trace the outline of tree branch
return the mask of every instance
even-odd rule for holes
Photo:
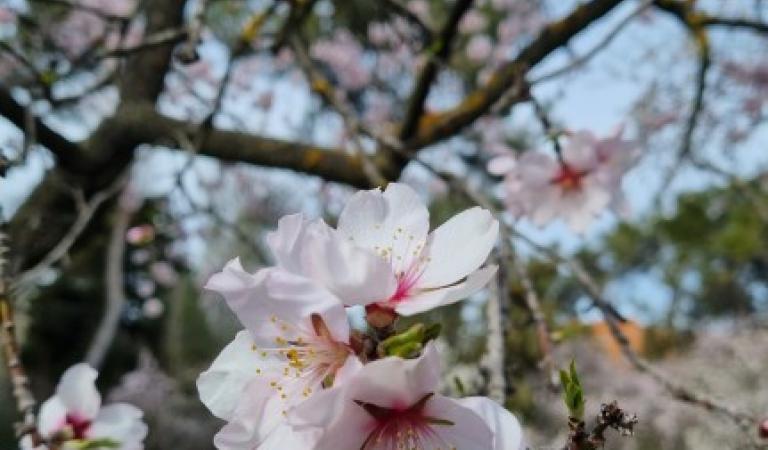
[[[557,49],[567,44],[574,36],[605,15],[623,1],[621,0],[593,0],[577,7],[567,16],[546,26],[534,40],[521,51],[515,59],[499,67],[490,77],[489,81],[481,87],[468,94],[460,104],[454,108],[435,115],[429,122],[430,124],[419,128],[415,136],[407,143],[409,148],[421,148],[453,135],[487,112],[509,87],[517,85],[525,76],[529,69],[537,64]]]
[[[472,6],[473,0],[457,0],[445,24],[437,37],[428,50],[430,56],[418,77],[400,130],[400,139],[405,141],[411,138],[416,131],[425,106],[425,103],[432,85],[437,75],[439,66],[447,60],[450,54],[453,41],[457,33],[459,23],[464,15]]]
[[[125,304],[124,281],[123,274],[124,270],[125,238],[131,219],[135,209],[126,205],[124,199],[120,200],[115,211],[114,222],[107,249],[105,265],[105,308],[103,316],[87,352],[86,361],[96,369],[100,368],[111,346],[120,323],[120,315]]]
[[[368,187],[369,183],[362,171],[362,162],[359,156],[350,154],[342,150],[326,148],[307,144],[262,137],[242,132],[211,129],[202,139],[199,153],[229,162],[239,162],[271,167],[284,168],[319,176],[327,180],[362,187]],[[154,105],[142,104],[128,107],[122,111],[113,129],[121,129],[120,133],[144,143],[161,142],[175,142],[179,132],[189,131],[194,125],[164,116],[155,111]]]

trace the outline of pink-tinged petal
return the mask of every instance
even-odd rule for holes
[[[38,420],[38,427],[42,436],[46,437],[50,437],[62,428],[66,424],[67,409],[58,396],[54,396],[43,403],[40,409]]]
[[[224,348],[214,361],[209,369],[201,374],[197,380],[197,387],[201,401],[215,416],[225,420],[231,419],[240,402],[244,400],[243,393],[249,383],[257,377],[256,370],[261,361],[257,353],[252,350],[254,343],[252,338],[246,330],[239,332],[233,341]]]
[[[222,271],[215,274],[210,277],[204,288],[210,290],[217,292],[224,296],[228,303],[237,305],[246,304],[253,295],[256,288],[265,280],[266,272],[262,273],[258,276],[245,271],[241,263],[239,258],[235,258],[227,263]]]
[[[254,441],[253,432],[253,426],[246,422],[237,421],[227,423],[214,437],[213,442],[215,447],[220,450],[252,450],[257,447],[258,443]]]
[[[300,214],[280,218],[277,231],[268,235],[267,240],[275,255],[279,266],[289,272],[310,278],[336,295],[346,304],[367,304],[378,300],[395,289],[396,283],[387,262],[374,253],[356,246],[321,220],[308,221]]]
[[[441,363],[439,354],[434,344],[430,342],[425,348],[421,356],[416,359],[404,359],[396,357],[389,357],[369,363],[360,370],[354,380],[350,381],[350,395],[356,400],[374,404],[385,407],[397,408],[414,404],[425,395],[436,390],[439,383],[441,371]]]
[[[143,441],[146,437],[149,429],[143,420],[143,412],[131,404],[118,403],[108,405],[101,409],[90,428],[88,432],[88,437],[93,439],[102,438],[110,439],[121,444],[117,449],[124,450],[143,450]]]
[[[313,438],[312,445],[304,448],[316,450],[322,450],[361,449],[367,438],[376,425],[376,421],[342,389],[335,388],[316,395],[317,401],[307,402],[289,418],[295,430],[304,433],[310,433]],[[309,423],[320,424],[320,425],[309,425]]]
[[[420,289],[435,288],[450,285],[460,280],[479,268],[487,259],[496,242],[498,236],[499,224],[488,211],[481,208],[475,207],[464,211],[451,218],[431,233],[427,249],[427,264],[415,287]]]
[[[409,316],[424,312],[435,308],[457,302],[466,298],[485,287],[497,271],[497,266],[488,266],[470,274],[465,281],[448,287],[425,291],[416,293],[411,297],[395,305],[395,309],[398,314],[405,316]]]
[[[98,372],[86,363],[80,363],[69,368],[62,376],[56,390],[56,394],[68,411],[68,413],[76,415],[81,419],[90,420],[94,418],[97,414],[101,405],[101,396],[95,386],[95,381],[98,376]]]
[[[494,436],[492,429],[480,415],[465,406],[459,401],[439,395],[435,395],[430,399],[425,408],[424,415],[453,423],[442,425],[435,425],[430,428],[435,435],[433,439],[440,448],[463,450],[472,450],[479,449],[498,450],[493,446]]]
[[[345,363],[336,373],[334,379],[334,385],[338,385],[343,384],[347,382],[364,366],[357,356],[350,356],[345,362]]]
[[[277,229],[267,234],[266,240],[278,264],[290,270],[299,266],[299,253],[300,247],[297,246],[297,242],[307,223],[303,214],[291,214],[283,217],[279,219]]]
[[[517,165],[516,160],[513,156],[509,155],[504,155],[493,158],[489,162],[487,168],[488,172],[494,175],[504,175],[514,168]]]
[[[521,427],[517,419],[511,413],[501,406],[489,399],[484,397],[469,397],[457,401],[463,406],[473,411],[484,420],[484,421],[491,429],[494,435],[494,445],[488,449],[495,450],[524,450],[526,446]]]
[[[230,307],[244,326],[249,330],[257,345],[263,345],[265,340],[270,344],[275,335],[273,326],[268,326],[274,316],[282,322],[305,328],[309,327],[309,316],[314,313],[321,314],[333,336],[338,342],[348,342],[349,327],[346,314],[338,299],[329,292],[307,278],[274,268],[262,269],[254,275],[244,271],[237,258],[226,265],[223,271],[212,276],[205,288],[222,294]]]
[[[524,183],[529,186],[542,186],[550,184],[550,180],[555,176],[559,168],[557,161],[549,155],[543,153],[531,151],[527,151],[521,155],[518,160],[518,164],[515,169]]]
[[[395,291],[397,283],[392,273],[390,264],[378,255],[368,249],[357,247],[351,240],[321,222],[317,225],[308,227],[303,243],[300,273],[322,285],[332,292],[347,305],[365,305],[385,298]]]
[[[564,161],[571,167],[579,171],[592,171],[599,163],[596,147],[596,138],[591,132],[580,132],[571,136],[566,142],[562,150]]]
[[[346,205],[339,218],[338,231],[356,245],[360,247],[376,253],[391,264],[391,272],[396,273],[407,268],[424,245],[429,228],[429,214],[421,198],[407,185],[399,183],[390,183],[383,193],[379,190],[361,191],[355,194]]]
[[[316,440],[317,430],[313,431],[307,431],[299,432],[286,424],[277,427],[269,436],[266,440],[257,447],[257,450],[274,450],[305,449],[314,448],[313,444]]]

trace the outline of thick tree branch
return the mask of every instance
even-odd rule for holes
[[[161,44],[150,51],[137,53],[128,58],[122,84],[120,88],[121,96],[124,101],[150,100],[154,101],[163,89],[165,74],[170,66],[173,49],[173,40]],[[146,3],[147,27],[146,34],[151,35],[167,30],[181,29],[182,25],[185,0],[156,0]]]
[[[529,69],[537,64],[557,49],[567,44],[574,36],[605,15],[623,1],[621,0],[593,0],[579,6],[564,18],[547,25],[533,41],[521,51],[515,59],[503,65],[493,73],[486,84],[467,95],[459,105],[452,109],[424,119],[415,136],[407,143],[409,148],[421,148],[453,135],[487,112],[496,101],[511,87],[519,84]]]
[[[313,145],[262,137],[242,132],[211,129],[202,139],[199,153],[229,162],[240,162],[269,167],[285,168],[318,176],[328,180],[360,187],[370,186],[367,177],[363,174],[361,157],[340,150],[325,148]],[[188,131],[195,126],[158,114],[152,105],[132,105],[122,111],[117,122],[113,123],[112,127],[140,142],[146,143],[175,141],[177,135]]]
[[[459,23],[466,12],[471,8],[473,0],[457,0],[445,24],[441,30],[437,38],[428,49],[430,56],[416,81],[400,132],[400,139],[405,141],[411,138],[416,131],[425,106],[425,102],[438,72],[439,66],[447,60],[450,54],[453,42],[457,32]]]

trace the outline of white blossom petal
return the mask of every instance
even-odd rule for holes
[[[69,413],[78,415],[80,418],[90,420],[94,418],[98,412],[101,405],[101,396],[95,386],[95,381],[98,376],[98,372],[86,363],[80,363],[69,368],[62,376],[56,390],[56,394]]]
[[[392,265],[391,272],[396,273],[408,266],[424,245],[429,228],[429,214],[423,202],[413,189],[402,183],[390,183],[383,193],[378,189],[357,192],[349,201],[340,215],[337,229],[344,236],[351,239],[357,246],[379,254]]]
[[[454,216],[432,232],[427,249],[427,261],[426,266],[417,284],[417,288],[434,288],[453,284],[479,268],[485,262],[494,246],[498,236],[499,224],[487,210],[477,207],[464,211]]]
[[[447,305],[465,299],[486,286],[497,270],[497,266],[493,265],[476,271],[470,274],[465,281],[448,287],[425,291],[426,292],[418,292],[411,297],[404,301],[395,305],[395,309],[400,315],[409,316],[427,311],[437,307]]]
[[[336,295],[346,304],[367,304],[381,299],[383,295],[394,290],[396,282],[390,272],[388,263],[376,254],[365,249],[359,248],[330,227],[323,220],[308,221],[300,214],[283,217],[279,222],[277,230],[267,236],[267,240],[275,255],[279,266],[289,272],[310,278]]]
[[[314,313],[322,314],[335,340],[347,343],[349,331],[347,316],[339,300],[329,292],[307,278],[273,268],[263,269],[253,275],[244,271],[237,258],[226,265],[223,271],[212,276],[206,285],[206,289],[213,290],[223,295],[228,304],[251,334],[258,345],[262,345],[264,340],[271,342],[274,337],[274,326],[270,326],[273,317],[279,318],[281,322],[309,329],[309,317]]]
[[[238,333],[232,342],[228,344],[216,358],[209,369],[202,373],[197,380],[197,387],[201,401],[215,416],[225,420],[231,419],[239,404],[243,399],[243,393],[250,382],[254,380],[257,376],[255,369],[260,363],[258,354],[252,350],[254,343],[252,338],[248,332],[244,330]]]
[[[461,405],[473,411],[480,416],[491,429],[494,435],[494,442],[492,450],[524,450],[526,446],[523,436],[522,429],[517,419],[507,410],[490,399],[483,397],[469,397],[458,400]]]
[[[38,418],[38,427],[41,434],[45,437],[50,437],[58,431],[64,426],[66,422],[67,408],[58,396],[53,396],[44,402],[41,407]]]
[[[493,445],[494,434],[490,427],[479,415],[456,400],[439,395],[435,395],[428,402],[425,409],[426,415],[437,419],[449,421],[451,425],[436,425],[432,427],[435,443],[448,449],[465,450],[483,449],[498,450]]]
[[[101,409],[91,426],[88,432],[88,438],[94,439],[103,438],[109,439],[119,443],[118,450],[144,450],[143,441],[147,435],[148,431],[148,427],[143,421],[143,412],[134,406],[123,403],[116,403],[105,406]]]

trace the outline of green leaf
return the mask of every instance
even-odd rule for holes
[[[568,371],[564,370],[559,371],[561,383],[563,388],[563,397],[570,416],[581,420],[584,416],[585,400],[583,391],[574,361],[572,360],[570,365]]]

